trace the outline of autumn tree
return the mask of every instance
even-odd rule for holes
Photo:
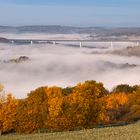
[[[0,129],[2,133],[7,133],[15,131],[14,125],[16,122],[16,111],[18,104],[18,100],[16,100],[13,96],[9,94],[10,95],[7,95],[6,101],[3,102],[0,107]]]
[[[105,88],[104,88],[102,83],[97,83],[94,81],[86,81],[85,83],[81,83],[79,84],[74,88],[73,92],[69,97],[70,110],[71,114],[72,112],[71,117],[73,125],[74,126],[82,126],[86,127],[92,124],[97,124],[100,120],[101,113],[100,115],[100,113],[103,108],[101,102],[99,102],[99,98],[103,96],[107,93],[106,92]]]
[[[29,133],[37,131],[39,129],[44,127],[44,122],[47,120],[49,111],[48,108],[48,98],[46,92],[46,91],[48,87],[43,87],[36,89],[37,90],[31,92],[26,99],[20,100],[19,105],[17,109],[17,114],[16,121],[17,119],[16,126],[16,131],[22,133],[24,132]]]
[[[6,99],[6,95],[4,89],[4,87],[1,83],[0,85],[0,103],[5,101]]]
[[[130,87],[129,85],[119,85],[114,89],[114,93],[110,93],[104,88],[103,84],[92,80],[90,81],[85,81],[84,83],[80,83],[73,87],[60,88],[55,86],[51,87],[40,87],[33,91],[31,91],[25,99],[15,99],[12,95],[8,95],[5,99],[1,95],[0,102],[0,130],[3,133],[17,132],[22,133],[31,133],[36,132],[41,129],[46,129],[49,131],[56,131],[73,130],[79,128],[89,128],[99,124],[103,124],[116,123],[120,121],[132,122],[140,119],[140,86],[134,86]],[[3,86],[0,86],[0,92],[4,92]]]
[[[48,100],[48,114],[49,120],[46,120],[46,127],[52,129],[59,129],[59,119],[60,115],[62,112],[62,104],[63,100],[62,93],[62,89],[58,87],[51,87],[46,89],[46,93]]]
[[[130,122],[128,121],[132,122],[130,121],[136,121],[140,119],[140,88],[139,88],[131,94],[129,96],[128,109],[129,107],[129,114],[126,118],[126,121]]]
[[[128,103],[128,95],[123,93],[112,93],[112,94],[105,96],[103,99],[105,103],[105,107],[107,111],[107,113],[110,119],[110,121],[113,121],[114,122],[124,115],[125,112],[127,108],[126,107]]]
[[[63,88],[62,91],[63,96],[67,96],[71,94],[73,91],[74,87],[65,87],[67,88]]]

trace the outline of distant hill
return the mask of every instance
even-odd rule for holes
[[[58,34],[62,34],[77,33],[84,34],[82,33],[94,35],[105,36],[111,36],[130,35],[140,35],[140,27],[136,28],[136,27],[129,28],[127,27],[117,28],[113,28],[97,27],[79,27],[65,26],[53,25],[43,26],[39,25],[37,25],[32,26],[19,26],[15,27],[9,26],[0,26],[0,33],[32,33],[43,33]]]

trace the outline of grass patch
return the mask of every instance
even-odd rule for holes
[[[136,123],[124,126],[113,127],[99,128],[88,129],[77,131],[62,132],[52,133],[35,134],[23,135],[4,135],[0,136],[0,140],[140,140],[140,121]]]

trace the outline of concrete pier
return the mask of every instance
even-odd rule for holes
[[[55,46],[56,45],[56,41],[53,41],[53,45]]]
[[[113,42],[110,42],[110,47],[113,48]]]
[[[14,44],[14,40],[12,40],[11,43]]]
[[[137,40],[136,45],[137,46],[139,46],[139,42]]]
[[[32,39],[30,42],[31,46],[33,43]]]
[[[82,42],[80,42],[80,48],[82,48]]]

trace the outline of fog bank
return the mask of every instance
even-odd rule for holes
[[[38,44],[28,45],[0,44],[0,83],[4,84],[6,91],[11,92],[14,96],[18,98],[22,98],[26,97],[29,92],[34,89],[40,86],[46,86],[46,85],[50,86],[55,85],[64,87],[68,86],[72,86],[78,83],[78,82],[82,82],[86,80],[94,80],[98,81],[103,82],[106,88],[111,89],[118,84],[129,84],[131,85],[140,83],[140,77],[139,73],[140,69],[140,58],[138,57],[120,56],[111,54],[101,53],[102,54],[91,53],[94,51],[104,52],[110,49],[106,45],[105,49],[99,48],[105,45],[97,43],[99,44],[94,44],[92,49],[90,48],[85,48],[79,49],[81,48],[70,47],[65,44],[57,44],[56,46],[49,44],[44,44],[40,45]],[[19,63],[12,62],[6,63],[11,59],[15,59],[21,56],[28,56],[30,60]],[[123,64],[127,63],[127,67]],[[130,66],[134,64],[137,66]],[[85,44],[88,46],[90,44]],[[96,49],[95,47],[99,45]],[[120,45],[117,46],[120,47]]]

